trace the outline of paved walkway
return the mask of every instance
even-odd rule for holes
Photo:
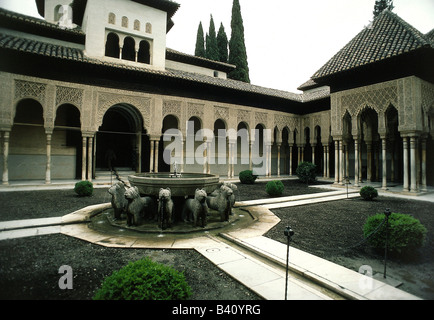
[[[111,247],[185,249],[195,249],[218,267],[254,291],[265,299],[272,300],[285,299],[287,245],[262,236],[280,221],[269,209],[300,205],[316,202],[330,201],[358,196],[358,191],[339,188],[329,192],[271,199],[237,202],[236,206],[248,211],[254,218],[254,222],[248,227],[215,236],[207,234],[190,239],[181,239],[168,235],[143,238],[107,235],[96,232],[88,228],[86,222],[88,222],[92,213],[111,207],[110,203],[87,207],[62,217],[0,222],[0,240],[56,233],[61,233],[100,245]],[[287,299],[306,300],[353,299],[362,300],[377,299],[388,300],[411,300],[419,298],[396,288],[388,284],[289,246],[289,274]]]

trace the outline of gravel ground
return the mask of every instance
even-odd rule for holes
[[[184,273],[193,293],[192,300],[256,300],[260,297],[221,271],[206,259],[193,250],[158,250],[105,248],[59,234],[0,241],[0,299],[60,299],[64,300],[79,299],[91,299],[105,277],[132,261],[148,256],[154,260],[171,266]],[[362,238],[362,227],[367,216],[383,211],[389,207],[394,212],[411,214],[420,220],[428,230],[426,245],[416,254],[411,257],[402,258],[390,257],[387,264],[387,276],[404,282],[399,288],[426,299],[434,299],[434,284],[433,280],[434,254],[432,203],[381,197],[372,202],[366,202],[359,198],[273,210],[282,221],[264,236],[286,243],[283,231],[288,224],[295,232],[290,245],[357,271],[363,265],[372,266],[374,272],[383,272],[383,255],[371,251],[365,244],[352,248],[353,244],[358,244]],[[0,200],[3,204],[0,214],[0,221],[61,216],[89,205],[111,201],[106,188],[95,189],[92,197],[78,198],[72,190],[35,191],[23,192],[0,192]],[[268,198],[265,189],[265,182],[258,181],[253,185],[238,185],[239,189],[237,200],[246,200]],[[74,290],[60,290],[58,286],[60,275],[58,271],[61,265],[71,265],[74,273]],[[284,196],[326,191],[324,189],[310,188],[295,180],[286,180]]]

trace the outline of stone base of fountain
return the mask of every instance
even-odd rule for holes
[[[114,212],[112,208],[105,210],[92,218],[90,227],[95,230],[101,231],[106,233],[119,232],[128,232],[138,235],[136,236],[155,234],[178,234],[191,235],[195,233],[212,232],[220,232],[227,229],[238,228],[253,222],[253,220],[249,213],[240,209],[233,209],[233,214],[229,216],[229,221],[220,222],[220,214],[216,211],[211,209],[210,208],[206,227],[194,226],[192,221],[187,222],[181,221],[177,221],[173,222],[172,226],[163,230],[158,227],[158,222],[153,220],[144,220],[143,223],[138,226],[128,226],[126,219],[114,220]]]

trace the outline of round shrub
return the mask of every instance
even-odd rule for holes
[[[272,180],[274,181],[269,181],[266,185],[266,192],[271,196],[278,196],[282,195],[284,188],[282,181],[278,180]]]
[[[93,298],[95,300],[186,300],[191,294],[191,288],[186,282],[184,274],[179,272],[171,267],[159,263],[153,262],[149,257],[145,259],[130,263],[119,270],[114,272],[103,281],[102,286],[96,293]]]
[[[316,180],[316,165],[310,162],[300,162],[296,170],[296,173],[300,181],[307,183],[307,184]]]
[[[423,246],[427,230],[421,223],[419,220],[408,214],[393,213],[389,216],[388,239],[388,251],[398,254],[409,253]],[[379,229],[368,238],[368,243],[375,249],[384,250],[386,238],[386,222]],[[385,214],[378,214],[368,217],[363,228],[364,237],[367,237],[382,223],[385,218]]]
[[[360,189],[360,194],[363,199],[366,200],[370,201],[374,199],[374,198],[378,196],[378,192],[374,187],[370,186],[365,186]]]
[[[258,177],[257,175],[253,175],[253,171],[251,170],[244,170],[239,173],[239,178],[241,183],[246,184],[253,184],[257,178]]]
[[[74,191],[80,196],[91,196],[93,193],[93,186],[92,182],[88,181],[79,181],[81,182],[77,182],[75,185]]]

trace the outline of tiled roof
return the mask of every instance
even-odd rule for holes
[[[433,29],[425,35],[426,38],[430,40],[433,45],[434,45],[434,29]]]
[[[35,29],[39,29],[43,31],[40,32],[54,32],[75,37],[80,37],[84,39],[85,33],[79,27],[72,29],[67,29],[59,27],[57,24],[51,23],[39,18],[26,15],[0,8],[0,25],[4,25],[6,27],[15,29],[26,28],[26,31],[34,34],[38,34]]]
[[[213,69],[222,71],[227,72],[234,70],[236,66],[231,64],[210,60],[205,58],[187,54],[172,49],[166,48],[166,59],[175,61],[182,62],[194,65],[206,67]]]
[[[369,26],[365,28],[311,77],[313,80],[341,72],[350,70],[372,63],[381,61],[406,53],[425,48],[434,48],[433,44],[428,37],[424,35],[395,14],[385,9]]]
[[[56,59],[71,60],[96,65],[111,67],[114,71],[119,70],[128,70],[145,74],[156,75],[174,79],[181,79],[197,83],[201,83],[219,87],[285,99],[298,102],[305,102],[328,97],[330,93],[327,89],[313,94],[298,94],[285,91],[262,87],[239,81],[208,76],[199,74],[176,70],[169,70],[162,71],[138,66],[133,66],[125,64],[105,61],[86,57],[81,49],[52,44],[34,40],[3,34],[0,33],[0,49],[12,50],[37,55],[49,57]]]

